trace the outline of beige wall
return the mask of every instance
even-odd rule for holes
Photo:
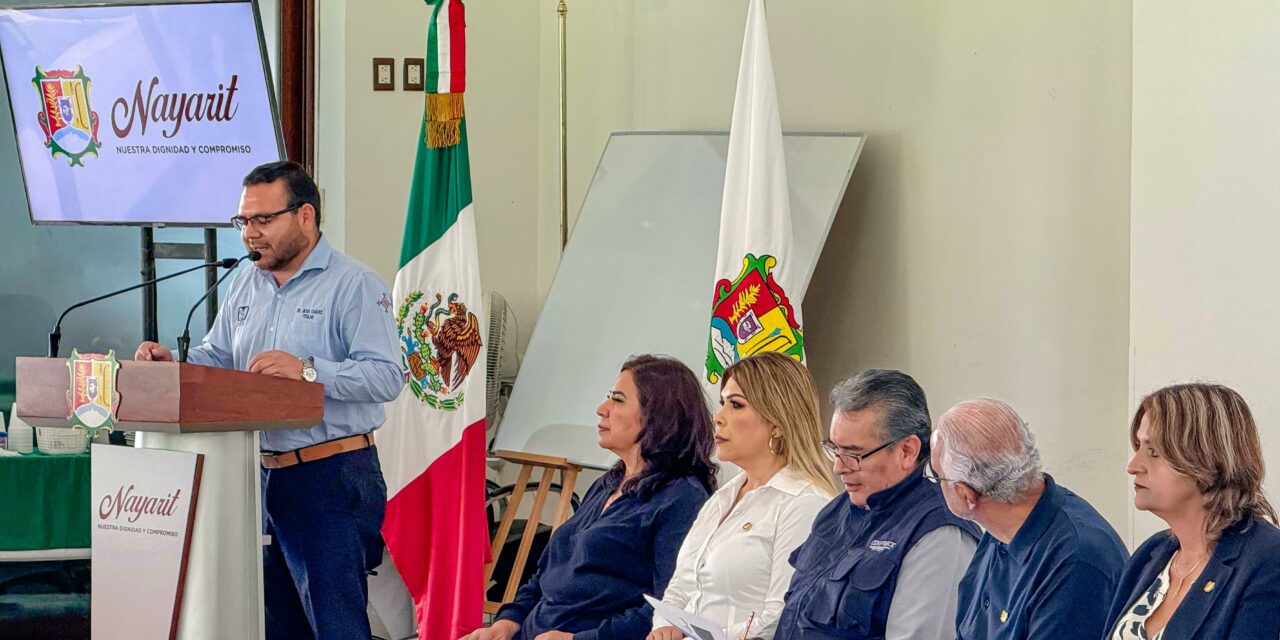
[[[789,130],[848,130],[865,132],[869,140],[805,301],[811,366],[824,389],[841,376],[869,366],[899,367],[915,375],[929,392],[935,415],[962,398],[995,395],[1018,405],[1038,432],[1050,472],[1094,502],[1119,528],[1125,524],[1124,432],[1127,392],[1128,210],[1131,10],[1125,2],[907,3],[772,0],[769,21],[784,127]],[[604,138],[616,129],[725,129],[728,123],[745,13],[743,1],[571,2],[571,202],[579,203]],[[541,259],[554,247],[555,172],[542,173],[543,212]],[[543,56],[554,56],[554,21],[544,25]],[[548,287],[554,264],[541,260],[539,292]],[[544,125],[542,146],[554,153],[555,129]],[[554,89],[554,66],[544,63],[543,85]],[[543,92],[543,109],[554,116],[554,92]],[[550,15],[554,2],[545,0],[542,14]]]
[[[898,367],[915,374],[929,392],[935,415],[962,398],[983,394],[1005,398],[1020,408],[1038,432],[1050,472],[1092,501],[1122,530],[1126,521],[1124,429],[1128,398],[1128,340],[1131,8],[1128,2],[866,2],[846,0],[770,0],[769,21],[785,129],[865,131],[867,146],[814,278],[806,305],[812,368],[824,388],[851,371],[872,366]],[[554,274],[558,253],[558,201],[555,2],[472,2],[468,6],[470,68],[468,104],[484,284],[512,298],[525,339]],[[609,131],[629,129],[725,129],[728,123],[745,12],[742,0],[570,0],[570,208],[575,214]],[[346,249],[390,278],[395,266],[412,154],[420,97],[368,91],[370,57],[421,55],[425,12],[421,4],[346,0],[346,10],[345,187]]]
[[[377,270],[390,284],[397,270],[406,208],[424,99],[420,92],[374,92],[371,87],[372,57],[396,58],[396,87],[400,88],[403,58],[425,56],[425,28],[430,8],[420,2],[384,2],[372,0],[326,0],[320,4],[320,67],[318,121],[318,172],[328,211],[326,233],[344,250]],[[483,286],[505,295],[519,317],[522,349],[536,317],[536,242],[538,178],[541,164],[538,155],[539,27],[534,2],[473,2],[468,4],[468,80],[466,101]]]
[[[1280,418],[1280,399],[1274,391],[1280,344],[1276,337],[1280,322],[1280,270],[1276,266],[1276,241],[1280,236],[1280,81],[1280,4],[1268,0],[1225,3],[1180,2],[1173,4],[1141,0],[1134,7],[1131,310],[1133,407],[1141,395],[1166,384],[1195,379],[1222,382],[1238,389],[1249,402],[1260,425],[1271,468],[1270,493],[1275,500],[1280,443],[1275,422]],[[1139,540],[1163,525],[1147,514],[1138,514],[1134,533]]]
[[[852,371],[871,366],[899,367],[915,375],[929,393],[935,416],[960,399],[986,394],[1011,401],[1032,424],[1051,474],[1087,498],[1118,527],[1123,521],[1126,500],[1114,482],[1122,479],[1126,354],[1130,13],[1124,3],[1060,3],[914,4],[916,12],[878,3],[879,13],[857,4],[833,18],[814,8],[808,16],[790,16],[781,3],[773,5],[772,26],[787,128],[854,128],[868,132],[867,148],[830,237],[807,301],[814,370],[823,386]]]

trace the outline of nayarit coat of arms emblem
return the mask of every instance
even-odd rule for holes
[[[112,349],[106,354],[82,354],[73,349],[72,354],[67,363],[70,374],[69,388],[67,393],[68,411],[68,420],[73,427],[83,428],[92,434],[100,430],[112,431],[120,401],[120,395],[116,387],[116,374],[119,364]]]
[[[771,273],[778,264],[774,256],[745,254],[741,271],[734,280],[722,279],[716,282],[706,360],[707,380],[716,384],[725,370],[739,360],[758,352],[778,351],[803,361],[804,353],[803,333],[785,291],[775,280]]]
[[[98,138],[99,115],[90,109],[89,90],[92,83],[79,65],[73,70],[44,70],[37,65],[35,77],[31,81],[41,96],[42,110],[37,116],[37,120],[45,136],[45,145],[54,157],[61,155],[67,158],[70,166],[84,165],[83,156],[90,155],[97,157],[97,151],[101,144]]]

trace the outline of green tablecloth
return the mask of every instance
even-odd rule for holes
[[[23,456],[0,456],[0,551],[19,551],[53,549],[86,548],[90,547],[90,455],[86,453],[71,455],[47,455],[37,451]]]

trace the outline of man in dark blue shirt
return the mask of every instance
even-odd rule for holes
[[[1040,456],[1028,426],[1008,404],[996,400],[982,399],[959,404],[940,417],[933,433],[932,462],[951,512],[980,524],[987,531],[960,585],[957,619],[957,640],[987,640],[1103,637],[1108,608],[1128,554],[1116,532],[1086,501],[1059,485],[1040,470]]]
[[[774,640],[954,640],[957,585],[975,551],[978,528],[949,513],[938,485],[924,478],[922,466],[928,460],[931,424],[924,392],[910,376],[899,371],[871,369],[836,385],[830,396],[835,409],[828,439],[822,444],[835,460],[834,465],[847,494],[838,496],[817,515],[809,538],[789,557],[795,569]]]

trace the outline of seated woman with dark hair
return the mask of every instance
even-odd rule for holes
[[[654,610],[643,601],[643,594],[662,594],[675,569],[677,552],[698,512],[716,486],[711,417],[698,379],[685,365],[671,358],[643,355],[627,360],[603,403],[597,408],[599,445],[621,458],[617,464],[589,488],[578,511],[553,534],[538,563],[538,569],[510,603],[500,608],[495,623],[465,636],[463,640],[643,640],[649,631]]]
[[[1193,638],[1269,639],[1280,637],[1280,529],[1275,528],[1276,513],[1262,493],[1264,470],[1259,434],[1248,406],[1237,392],[1217,384],[1184,384],[1163,388],[1144,398],[1130,425],[1130,439],[1135,452],[1126,470],[1134,477],[1136,508],[1154,513],[1170,525],[1170,529],[1147,540],[1127,562],[1110,611],[1107,640],[1181,640]]]

